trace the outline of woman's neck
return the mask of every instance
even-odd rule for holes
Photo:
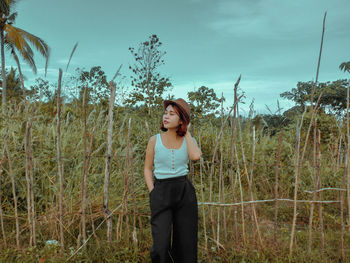
[[[176,132],[177,128],[175,129],[168,129],[165,133],[167,137],[175,138],[175,140],[178,136],[179,137]]]

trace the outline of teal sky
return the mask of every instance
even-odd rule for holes
[[[137,0],[121,1],[103,0],[99,1],[85,0],[21,0],[17,5],[18,16],[15,25],[44,39],[52,49],[47,78],[52,82],[57,82],[59,68],[65,69],[70,54],[75,43],[80,42],[65,76],[73,74],[76,67],[89,68],[100,65],[110,80],[113,76],[120,64],[124,64],[121,73],[127,77],[122,83],[124,90],[128,91],[130,71],[127,67],[134,62],[128,47],[136,47],[151,34],[157,34],[163,44],[163,48],[167,53],[164,58],[166,64],[159,69],[162,74],[170,77],[174,87],[170,93],[178,97],[186,97],[187,92],[204,85],[214,89],[219,97],[223,91],[227,106],[232,104],[234,81],[242,74],[240,89],[246,93],[246,105],[241,107],[246,110],[253,98],[256,112],[266,113],[266,105],[275,111],[277,107],[277,98],[285,111],[294,104],[280,99],[279,94],[295,87],[298,81],[306,81],[315,79],[324,12],[327,11],[326,29],[319,81],[329,81],[350,77],[338,69],[341,62],[350,61],[350,23],[349,16],[350,0],[297,0],[293,1],[271,0],[179,0],[175,1],[161,0]],[[33,75],[29,67],[23,64],[23,72],[27,79],[25,85],[29,86],[36,77],[44,77],[44,61],[37,55],[38,75]],[[8,57],[7,66],[16,65]]]

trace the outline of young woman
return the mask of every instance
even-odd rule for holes
[[[197,252],[198,214],[197,201],[194,187],[187,177],[188,171],[188,160],[199,160],[202,153],[194,139],[188,131],[190,124],[190,108],[186,101],[180,98],[173,101],[168,100],[164,101],[164,113],[161,126],[162,133],[157,134],[150,138],[146,151],[144,173],[146,183],[150,193],[151,225],[153,241],[153,245],[150,253],[153,262],[163,262],[190,263],[197,262]],[[155,178],[153,181],[153,173]]]

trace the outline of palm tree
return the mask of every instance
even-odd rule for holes
[[[349,72],[350,74],[350,61],[348,62],[344,62],[339,66],[340,70],[344,71],[345,72]]]
[[[13,25],[17,16],[17,12],[11,13],[11,9],[13,9],[16,3],[16,0],[0,0],[0,22],[1,66],[2,69],[1,73],[3,81],[2,84],[2,105],[3,113],[6,114],[6,87],[5,64],[5,46],[14,54],[11,50],[17,50],[21,56],[29,65],[32,69],[35,74],[37,70],[35,63],[33,51],[29,44],[32,44],[46,59],[46,69],[50,51],[48,45],[40,38],[24,30],[14,26]]]

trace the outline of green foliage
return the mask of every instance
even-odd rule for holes
[[[274,135],[284,127],[285,127],[292,123],[293,119],[288,118],[285,114],[281,115],[282,114],[257,114],[252,120],[252,124],[256,127],[257,131],[262,129],[266,134]]]
[[[47,102],[53,100],[54,94],[53,90],[54,88],[48,81],[41,78],[37,78],[35,81],[35,84],[30,87],[30,89],[27,93],[28,97],[32,102],[36,101],[43,102]]]
[[[14,101],[18,102],[22,100],[23,98],[23,93],[21,85],[19,76],[17,72],[17,70],[12,67],[11,68],[9,72],[6,70],[7,93],[7,95],[8,99]],[[2,78],[0,75],[1,80],[0,81],[1,84],[0,85],[2,85]],[[0,93],[1,94],[2,94],[1,90]]]
[[[101,66],[94,66],[88,71],[78,68],[76,69],[77,75],[75,78],[76,80],[76,88],[79,94],[78,100],[83,103],[85,88],[87,93],[87,103],[94,103],[108,100],[108,97],[110,93],[109,85],[105,73],[101,68]]]
[[[316,102],[318,97],[322,93],[319,103],[319,105],[324,111],[328,111],[338,115],[342,115],[346,106],[346,91],[350,86],[350,80],[343,79],[339,80],[330,82],[330,81],[323,83],[318,83],[315,88],[314,97],[314,103]],[[314,82],[311,81],[307,82],[298,82],[297,87],[289,91],[280,94],[281,97],[295,101],[296,105],[302,108],[307,105],[310,105],[313,85],[314,85]]]

